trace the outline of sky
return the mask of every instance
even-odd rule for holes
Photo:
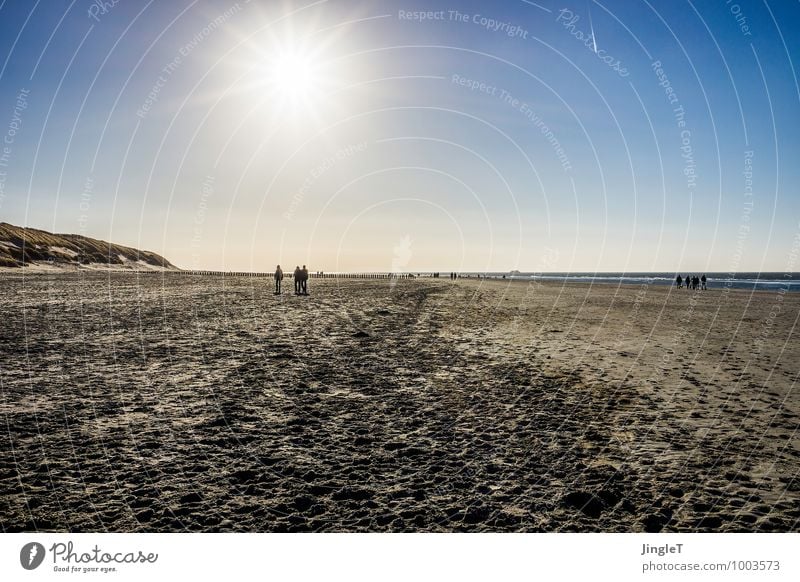
[[[0,0],[0,221],[64,233],[77,233],[160,253],[182,268],[260,271],[306,263],[312,271],[688,271],[695,272],[800,271],[800,89],[795,64],[800,62],[800,6],[797,2],[717,1],[405,1],[191,1]]]

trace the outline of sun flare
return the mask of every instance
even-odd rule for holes
[[[301,97],[307,97],[312,91],[314,87],[314,68],[310,58],[305,55],[290,52],[279,55],[272,64],[272,76],[271,81],[277,94],[288,98]]]
[[[291,123],[294,128],[306,127],[310,123],[322,122],[341,104],[336,96],[351,77],[352,69],[342,61],[339,45],[346,31],[345,27],[318,27],[315,22],[311,21],[299,28],[287,23],[282,29],[279,25],[261,34],[246,37],[242,42],[246,51],[234,61],[243,68],[242,81],[236,92],[250,92],[268,109],[270,118]]]
[[[296,51],[280,51],[270,62],[268,73],[268,83],[281,110],[286,111],[308,111],[316,106],[322,90],[322,81],[318,63],[315,62],[311,55]]]

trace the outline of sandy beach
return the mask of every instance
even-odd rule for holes
[[[4,532],[17,531],[532,531],[800,531],[800,398],[798,391],[800,293],[717,291],[696,292],[656,286],[572,285],[467,280],[310,280],[311,297],[274,296],[271,279],[115,274],[20,275],[0,273],[0,417],[4,426],[0,462],[0,523]]]

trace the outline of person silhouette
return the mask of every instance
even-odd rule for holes
[[[308,295],[308,291],[307,284],[309,276],[308,270],[304,264],[301,270],[301,293],[304,295]]]
[[[680,288],[682,287],[682,279],[681,275],[677,275],[676,282],[677,288],[681,289]]]
[[[707,279],[705,274],[703,274],[700,279],[701,285],[701,289],[706,290],[707,288]]]
[[[299,265],[297,265],[294,271],[293,277],[294,281],[295,295],[300,295],[300,285],[301,273]]]
[[[275,295],[280,295],[282,291],[281,289],[281,285],[283,278],[283,272],[280,266],[281,265],[277,265],[274,275],[275,283]]]

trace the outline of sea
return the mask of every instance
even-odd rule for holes
[[[593,283],[635,285],[647,284],[668,286],[676,284],[677,273],[655,272],[599,272],[595,273],[585,272],[561,272],[537,273],[512,271],[504,273],[461,273],[460,276],[484,277],[493,279],[555,281],[567,283]],[[800,272],[768,272],[714,273],[705,273],[708,289],[723,289],[727,288],[760,291],[769,291],[800,292]],[[700,276],[704,273],[681,273],[682,278],[691,275]],[[440,273],[439,277],[447,278],[449,273]]]

